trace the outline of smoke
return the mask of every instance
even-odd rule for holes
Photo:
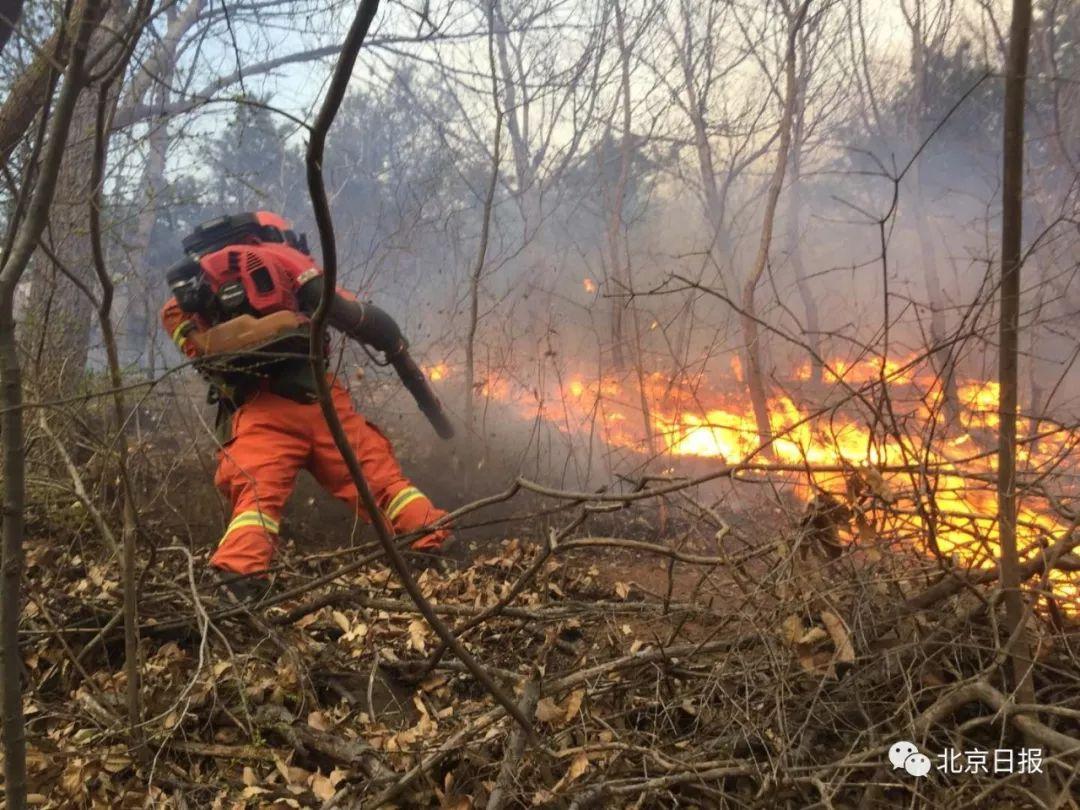
[[[744,347],[737,307],[760,240],[763,192],[776,158],[767,96],[769,85],[747,64],[710,111],[711,176],[721,195],[711,201],[699,142],[673,97],[684,90],[678,78],[656,83],[657,67],[643,55],[667,53],[669,32],[642,26],[633,72],[631,133],[620,132],[618,116],[573,117],[579,99],[596,98],[596,109],[621,110],[618,84],[589,86],[586,72],[558,76],[537,99],[571,99],[563,116],[507,108],[489,238],[478,286],[474,352],[478,420],[468,440],[486,448],[487,462],[588,483],[618,471],[653,466],[646,387],[698,389],[731,400],[746,397],[736,360]],[[814,348],[830,363],[901,361],[928,353],[966,379],[993,379],[1000,144],[1000,85],[963,41],[952,41],[929,57],[921,107],[907,78],[876,87],[875,107],[850,87],[851,69],[831,50],[807,68],[807,101],[780,201],[765,276],[755,292],[769,388],[818,406],[836,391],[798,388]],[[345,285],[375,299],[401,322],[423,364],[447,368],[436,387],[459,420],[464,413],[465,341],[472,330],[470,292],[483,230],[482,198],[493,169],[491,98],[459,79],[463,69],[488,70],[478,52],[458,49],[439,67],[418,61],[358,83],[334,127],[327,168]],[[1068,420],[1077,389],[1074,371],[1076,232],[1057,220],[1076,196],[1044,146],[1033,137],[1027,277],[1023,409]],[[213,182],[203,172],[174,178],[205,186],[200,212],[184,209],[184,221],[233,206],[282,208],[302,229],[311,230],[297,143],[268,113],[246,110],[213,145]],[[365,408],[393,422],[412,407],[392,383],[363,385]],[[592,408],[562,406],[571,383],[618,382],[618,393],[599,391]],[[610,441],[614,414],[641,424],[639,453]],[[718,122],[763,109],[750,132],[724,131]],[[586,51],[577,41],[542,66],[553,74]],[[499,79],[520,94],[534,86],[512,66]],[[1040,132],[1047,95],[1033,92],[1032,132]],[[522,121],[546,122],[552,134],[520,132]],[[347,365],[372,366],[351,348]],[[602,63],[617,76],[617,48]]]

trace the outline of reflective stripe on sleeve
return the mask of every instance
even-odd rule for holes
[[[188,339],[186,335],[194,326],[193,322],[189,320],[184,320],[174,329],[171,336],[173,341],[182,350]]]

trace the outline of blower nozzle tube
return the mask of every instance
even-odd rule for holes
[[[413,396],[419,407],[440,437],[445,440],[453,438],[455,431],[443,409],[440,401],[431,388],[425,375],[413,360],[406,349],[402,348],[390,360],[402,383]]]
[[[351,337],[383,352],[403,383],[441,439],[453,438],[455,431],[425,375],[407,352],[408,344],[395,320],[381,308],[369,302],[362,303],[337,293],[331,301],[330,324]],[[322,295],[322,276],[310,280],[299,291],[299,301],[304,311],[313,311]]]

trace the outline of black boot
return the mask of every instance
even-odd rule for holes
[[[227,601],[237,604],[253,606],[264,600],[270,594],[272,582],[266,577],[238,575],[234,573],[225,571],[216,571],[218,589]]]
[[[419,572],[427,570],[434,570],[443,575],[447,575],[465,567],[459,557],[459,553],[463,548],[455,536],[451,535],[442,542],[438,549],[415,549],[411,548],[404,550],[403,555],[413,570]]]

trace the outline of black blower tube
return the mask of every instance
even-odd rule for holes
[[[423,372],[412,359],[407,350],[408,345],[396,321],[382,309],[370,303],[361,303],[338,294],[332,299],[329,321],[333,327],[383,353],[440,438],[447,440],[454,436],[455,431]],[[322,297],[322,278],[318,277],[301,286],[299,300],[301,308],[310,313]]]
[[[410,392],[440,438],[447,440],[453,438],[455,431],[446,415],[438,398],[432,390],[424,373],[415,363],[406,349],[402,348],[390,361],[403,384]]]

